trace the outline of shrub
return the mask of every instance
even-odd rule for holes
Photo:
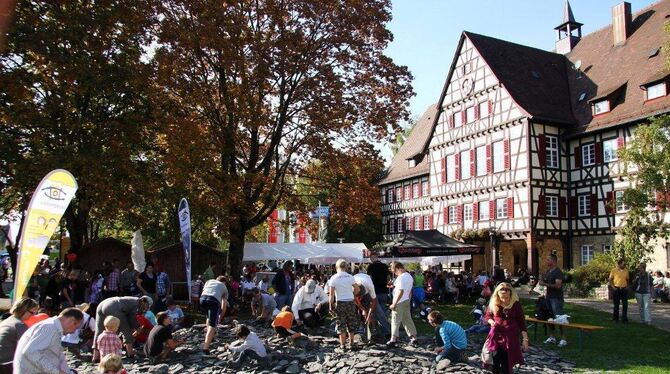
[[[607,283],[610,272],[616,265],[610,257],[599,253],[595,255],[594,259],[587,264],[576,268],[569,271],[567,275],[571,278],[571,282],[566,284],[566,291],[571,294],[578,297],[589,297],[592,290],[603,284]]]

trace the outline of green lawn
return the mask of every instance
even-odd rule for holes
[[[566,304],[563,311],[571,316],[571,322],[602,326],[606,329],[592,333],[590,337],[586,333],[582,351],[578,346],[578,336],[575,330],[567,329],[567,338],[569,345],[564,348],[559,348],[555,345],[544,346],[560,352],[562,357],[577,364],[578,370],[589,371],[600,371],[609,370],[624,373],[670,373],[670,333],[656,328],[637,323],[619,324],[612,322],[610,314],[571,304]],[[471,305],[452,305],[444,306],[440,305],[436,309],[441,311],[447,319],[460,323],[465,329],[472,324]],[[531,345],[542,345],[545,338],[543,328],[539,326],[536,341],[533,336],[533,329],[528,329]],[[534,300],[522,300],[525,314],[530,315],[534,314]],[[428,324],[422,321],[417,321],[417,327],[421,334],[432,334],[432,330]]]

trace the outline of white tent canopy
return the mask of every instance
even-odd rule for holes
[[[333,264],[339,259],[344,259],[350,262],[360,263],[364,261],[363,251],[367,249],[363,243],[311,243],[307,244],[299,243],[245,243],[243,261],[258,261],[275,260],[279,261],[298,260],[302,263],[319,265],[326,264]]]

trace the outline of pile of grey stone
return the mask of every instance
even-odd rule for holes
[[[132,359],[124,358],[124,366],[128,373],[198,373],[202,374],[215,373],[238,373],[242,374],[283,373],[291,374],[304,373],[329,373],[344,374],[367,373],[409,373],[413,374],[446,372],[461,373],[489,373],[482,368],[479,356],[482,339],[468,345],[468,363],[450,363],[447,359],[435,364],[434,343],[433,338],[422,338],[416,346],[401,343],[398,348],[388,350],[384,345],[368,345],[361,342],[355,350],[340,351],[339,343],[333,331],[323,328],[296,342],[290,342],[285,339],[277,337],[270,327],[251,324],[247,324],[265,342],[269,354],[265,362],[260,365],[252,361],[239,368],[229,368],[228,363],[233,355],[222,346],[235,340],[234,325],[220,325],[210,355],[204,355],[200,348],[204,338],[205,325],[195,325],[188,329],[183,329],[174,333],[176,338],[185,339],[185,344],[177,348],[165,362],[153,365],[138,352],[137,357]],[[526,364],[518,369],[517,373],[569,373],[575,370],[574,364],[561,359],[557,353],[532,346],[526,356]],[[95,373],[97,368],[90,360],[90,355],[83,355],[79,358],[66,354],[71,367],[81,373]]]

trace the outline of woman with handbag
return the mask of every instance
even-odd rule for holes
[[[485,315],[485,320],[492,326],[483,349],[493,355],[491,371],[495,374],[511,374],[515,365],[524,363],[522,349],[525,353],[528,349],[528,337],[524,314],[517,294],[513,287],[507,282],[503,282],[496,287],[491,297],[488,310]],[[520,333],[524,337],[521,344],[519,337]]]

